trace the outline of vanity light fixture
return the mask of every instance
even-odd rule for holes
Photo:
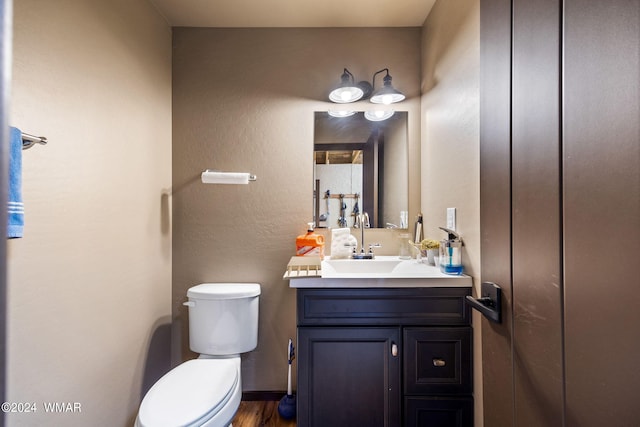
[[[367,120],[372,121],[383,121],[388,119],[394,115],[394,110],[377,110],[373,111],[365,111],[364,116]]]
[[[391,83],[392,79],[391,75],[389,74],[389,70],[386,68],[375,73],[373,77],[373,86],[375,89],[375,76],[380,73],[386,71],[386,75],[383,79],[383,87],[377,91],[373,93],[373,94],[370,100],[373,103],[389,105],[389,104],[399,102],[405,99],[405,95],[400,92],[393,87]]]
[[[332,102],[339,103],[347,103],[354,102],[360,99],[364,96],[364,89],[355,84],[354,75],[345,68],[341,77],[341,82],[339,86],[330,92],[329,98]]]
[[[387,67],[374,73],[372,85],[366,81],[361,81],[356,84],[353,74],[344,67],[340,85],[330,92],[329,98],[332,102],[339,103],[349,103],[369,98],[375,88],[375,78],[379,73],[387,72],[383,79],[383,87],[376,91],[370,99],[371,103],[388,104],[399,102],[405,99],[405,95],[393,87],[391,83],[392,78]]]

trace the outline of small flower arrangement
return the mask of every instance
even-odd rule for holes
[[[418,243],[410,242],[414,247],[420,251],[423,257],[427,257],[427,251],[430,250],[435,250],[439,249],[440,243],[438,240],[429,239],[425,239]]]
[[[437,265],[438,250],[440,246],[440,242],[438,240],[428,239],[424,239],[420,243],[416,243],[410,242],[414,247],[419,250],[424,262],[430,265]]]
[[[420,242],[420,249],[422,250],[435,249],[439,249],[439,244],[441,243],[437,240],[429,239],[425,239]]]

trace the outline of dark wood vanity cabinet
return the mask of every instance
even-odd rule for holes
[[[339,288],[313,289],[297,288],[298,355],[297,427],[344,426],[388,426],[471,427],[473,423],[472,372],[472,337],[470,309],[465,304],[465,296],[471,293],[471,288],[452,287],[448,288]]]

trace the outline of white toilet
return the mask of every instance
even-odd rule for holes
[[[200,354],[199,358],[185,362],[170,371],[157,381],[147,393],[141,403],[135,427],[176,427],[180,426],[223,427],[229,426],[239,406],[242,393],[240,364],[240,354],[254,349],[257,344],[260,285],[244,283],[209,283],[195,286],[187,291],[189,301],[183,304],[189,306],[189,334],[191,350]]]

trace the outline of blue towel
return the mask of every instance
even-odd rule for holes
[[[24,206],[22,196],[22,134],[19,129],[12,127],[10,129],[9,154],[9,180],[8,203],[8,217],[7,238],[19,238],[23,237],[24,219]]]

